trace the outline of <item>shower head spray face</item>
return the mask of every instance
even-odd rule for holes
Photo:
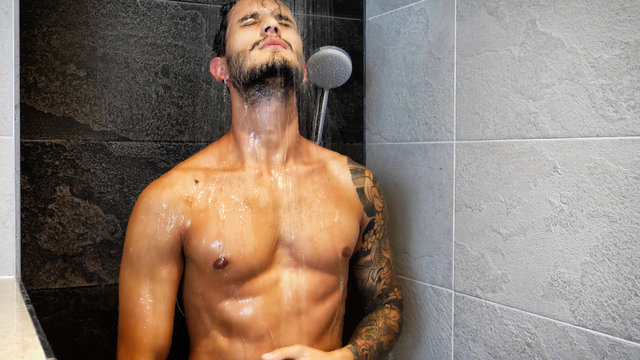
[[[324,46],[319,48],[316,52],[311,55],[307,62],[308,79],[315,85],[324,89],[332,89],[341,86],[350,78],[352,71],[352,62],[350,57],[347,52],[340,48],[333,46]]]

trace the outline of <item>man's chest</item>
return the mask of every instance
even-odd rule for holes
[[[355,194],[329,181],[304,182],[301,178],[296,181],[286,180],[279,183],[276,178],[276,182],[260,183],[242,182],[228,183],[224,186],[203,186],[193,199],[191,206],[190,224],[184,244],[184,250],[188,261],[202,271],[224,274],[238,281],[258,274],[275,265],[289,266],[297,268],[305,267],[330,272],[342,267],[354,250],[359,235],[362,211]]]

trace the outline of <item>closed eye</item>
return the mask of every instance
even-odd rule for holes
[[[254,13],[247,15],[238,20],[238,23],[242,25],[240,26],[248,26],[252,25],[257,22],[259,15],[257,12],[254,12]]]
[[[280,25],[290,28],[295,26],[295,24],[291,18],[285,15],[281,14],[276,14],[275,16],[278,21]]]

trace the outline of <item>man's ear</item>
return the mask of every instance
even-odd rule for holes
[[[227,67],[226,60],[220,57],[216,57],[211,60],[210,65],[210,71],[214,78],[219,82],[226,80],[229,78],[228,68]]]

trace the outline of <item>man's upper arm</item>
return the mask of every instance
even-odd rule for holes
[[[385,201],[382,191],[376,178],[368,169],[354,162],[350,162],[351,176],[364,209],[360,238],[353,257],[353,273],[359,289],[365,299],[368,312],[385,305],[402,308],[402,295],[392,265],[392,260],[387,228],[387,214]]]
[[[364,210],[361,227],[361,234],[352,259],[352,274],[359,290],[364,299],[367,314],[357,327],[347,347],[356,359],[380,359],[388,354],[398,338],[402,327],[402,294],[395,274],[392,267],[392,260],[387,229],[387,219],[386,206],[383,195],[377,180],[369,170],[358,164],[350,161],[349,167],[354,185]]]
[[[147,359],[166,358],[171,344],[175,300],[183,269],[182,247],[180,235],[180,217],[179,211],[169,198],[166,190],[152,183],[140,196],[132,212],[127,229],[120,272],[119,293],[118,359]]]

